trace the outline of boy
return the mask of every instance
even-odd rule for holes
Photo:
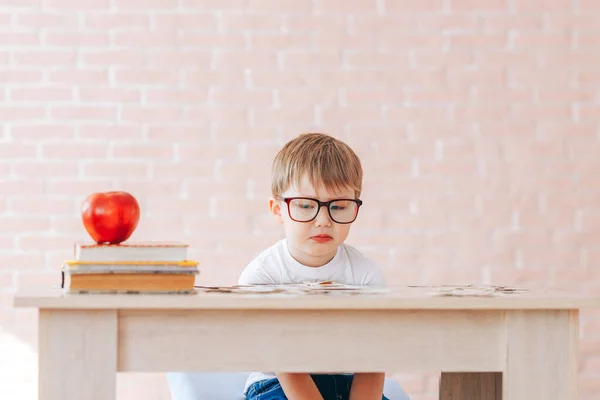
[[[308,281],[329,281],[357,285],[384,285],[383,276],[374,263],[351,246],[343,244],[362,204],[359,198],[362,185],[362,168],[359,158],[350,147],[341,141],[324,134],[310,133],[301,135],[287,143],[276,156],[272,168],[272,196],[269,201],[270,212],[283,225],[286,237],[263,252],[247,266],[239,278],[239,284],[277,284],[300,283]],[[247,400],[316,400],[381,400],[385,376],[381,373],[370,373],[311,375],[307,373],[281,373],[274,374],[251,373],[244,390]]]

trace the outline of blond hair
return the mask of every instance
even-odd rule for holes
[[[363,173],[360,159],[352,149],[345,143],[328,135],[320,133],[305,133],[288,142],[279,152],[272,163],[272,192],[273,196],[279,196],[292,185],[298,186],[306,174],[311,184],[315,187],[321,184],[330,192],[352,189],[355,193],[355,197],[359,198],[362,188],[362,177]]]

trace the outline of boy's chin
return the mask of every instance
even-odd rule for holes
[[[307,243],[311,250],[312,250],[319,253],[328,253],[326,252],[333,250],[331,249],[337,248],[338,244],[335,240],[331,240],[324,242],[320,242],[309,239]]]

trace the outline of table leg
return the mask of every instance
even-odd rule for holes
[[[503,389],[504,399],[517,400],[543,399],[548,400],[577,400],[578,336],[579,319],[577,310],[521,311],[516,310],[507,312],[507,358],[503,383]]]
[[[441,375],[439,396],[440,400],[502,400],[502,373],[496,372],[477,373],[455,372],[452,373],[446,372]]]
[[[578,336],[579,319],[577,310],[553,310],[525,311],[515,310],[506,313],[506,337],[504,373],[497,372],[481,373],[442,373],[439,396],[440,400],[499,400],[503,399],[518,400],[542,399],[549,400],[577,400]]]
[[[117,312],[113,310],[63,310],[41,309],[39,313],[39,400],[105,400],[116,399],[117,345]]]

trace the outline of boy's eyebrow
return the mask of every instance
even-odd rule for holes
[[[337,196],[322,198],[317,198],[319,197],[315,195],[311,195],[299,194],[295,196],[286,196],[289,197],[304,197],[317,199],[323,201],[328,201],[334,199],[345,199],[350,198],[350,199],[354,198],[354,196],[350,196],[350,197],[341,195]]]

